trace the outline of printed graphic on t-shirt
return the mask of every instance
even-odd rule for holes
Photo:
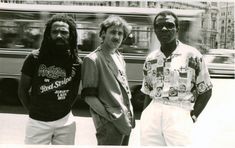
[[[44,93],[52,91],[56,89],[58,89],[67,84],[72,80],[72,79],[71,75],[70,77],[56,80],[52,80],[51,82],[42,84],[40,87],[40,92],[41,94]]]
[[[65,76],[66,78],[66,71],[62,69],[59,67],[51,66],[47,67],[46,65],[42,64],[39,66],[38,72],[38,76],[41,77],[46,77],[50,79],[58,79],[60,77],[64,78]]]
[[[56,89],[55,94],[57,94],[58,101],[59,100],[64,100],[66,97],[69,91],[70,90],[57,90]]]
[[[53,93],[57,96],[57,100],[62,100],[66,99],[66,97],[69,91],[68,89],[64,88],[68,83],[72,81],[72,76],[66,77],[66,71],[60,67],[52,66],[47,67],[46,65],[42,64],[39,66],[38,73],[38,77],[40,78],[40,82],[38,90],[38,94],[45,94],[51,92],[55,92]]]

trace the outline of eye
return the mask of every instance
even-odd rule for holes
[[[113,30],[109,32],[112,34],[115,34],[116,32],[117,31]]]
[[[166,28],[171,29],[173,29],[175,26],[175,24],[171,23],[167,23],[165,24]]]
[[[58,31],[56,30],[52,30],[51,33],[54,34],[58,34]]]
[[[67,31],[61,31],[61,34],[64,35],[68,35],[70,33]]]
[[[155,28],[160,30],[161,29],[163,28],[163,24],[157,24],[156,23]]]
[[[175,28],[175,24],[173,23],[158,23],[160,24],[155,24],[155,29],[161,30],[163,27],[166,27],[166,29],[169,29],[167,30]]]
[[[119,37],[120,36],[123,35],[123,32],[118,32]]]

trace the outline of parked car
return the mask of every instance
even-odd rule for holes
[[[205,56],[205,60],[210,73],[211,77],[233,77],[234,79],[235,73],[234,56],[233,56],[229,54],[207,54],[203,56]]]
[[[224,49],[218,48],[220,49],[209,49],[207,53],[208,54],[219,54],[226,55],[230,55],[235,57],[235,49]]]

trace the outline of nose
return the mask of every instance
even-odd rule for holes
[[[56,37],[59,38],[63,37],[62,36],[61,33],[57,33]]]
[[[166,30],[168,29],[164,26],[163,25],[162,30]]]
[[[119,36],[116,32],[116,34],[114,34],[113,38],[118,41],[120,38],[120,34]]]
[[[114,36],[115,38],[119,38],[121,36],[117,33],[115,33]]]

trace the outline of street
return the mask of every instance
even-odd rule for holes
[[[212,79],[213,87],[213,93],[211,98],[209,102],[203,112],[202,112],[194,126],[193,137],[193,147],[203,146],[204,147],[235,147],[235,141],[234,139],[235,135],[235,107],[235,100],[233,92],[235,87],[235,79]],[[24,110],[21,106],[10,107],[4,106],[0,106],[0,120],[1,118],[0,127],[0,146],[6,144],[23,144],[24,138],[24,132],[27,120],[27,116]],[[74,109],[73,112],[75,116],[77,124],[76,139],[76,145],[96,145],[95,130],[92,120],[87,110],[85,109],[82,111],[78,111],[78,109]],[[133,131],[131,136],[129,146],[139,146],[139,130],[140,132],[139,117],[140,113],[137,113],[137,122],[136,126]],[[19,111],[16,114],[15,111]]]

